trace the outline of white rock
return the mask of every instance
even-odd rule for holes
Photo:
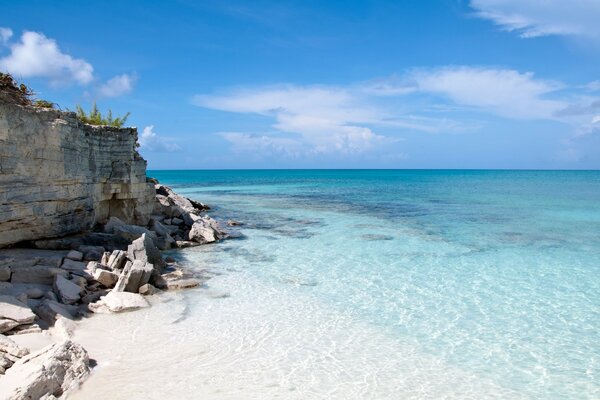
[[[19,345],[9,338],[3,335],[0,335],[0,353],[5,353],[19,358],[29,354],[29,350]]]
[[[13,320],[21,324],[27,324],[32,323],[35,319],[35,315],[27,305],[19,301],[12,296],[0,295],[0,318]]]
[[[81,382],[88,376],[90,371],[88,354],[82,346],[68,340],[62,343],[53,344],[22,358],[6,371],[0,386],[0,398],[10,400],[52,398],[52,396],[61,397],[78,387]]]
[[[199,243],[211,243],[217,241],[217,235],[214,229],[202,220],[197,220],[192,226],[189,232],[189,240]]]
[[[168,280],[167,281],[166,285],[169,290],[173,290],[196,287],[200,285],[199,281],[193,278],[184,278],[186,279],[182,279]]]
[[[88,264],[80,261],[76,261],[69,259],[65,259],[62,265],[61,264],[61,268],[70,271],[81,271],[85,270],[85,269]]]
[[[56,275],[68,276],[68,272],[60,268],[42,265],[36,265],[34,266],[17,268],[12,271],[11,282],[16,283],[35,283],[39,284],[52,285]]]
[[[84,256],[82,252],[76,250],[72,250],[67,254],[66,258],[69,259],[76,261],[82,261]]]
[[[119,279],[114,288],[114,291],[121,292],[125,291],[135,293],[137,293],[140,287],[148,282],[153,272],[153,265],[141,260],[134,260],[133,263],[128,262],[119,277]]]
[[[94,279],[99,282],[106,287],[110,288],[114,287],[117,282],[119,278],[119,275],[113,272],[104,270],[99,268],[94,271]]]
[[[159,272],[166,264],[162,257],[160,252],[156,247],[153,241],[149,237],[144,234],[140,238],[133,241],[128,247],[127,255],[130,260],[140,260],[152,264]]]
[[[144,297],[137,293],[119,292],[111,291],[108,295],[104,296],[99,302],[112,312],[122,312],[136,310],[136,309],[149,307],[150,305]]]
[[[11,330],[20,324],[14,320],[1,318],[0,321],[0,334]]]
[[[158,289],[151,284],[148,283],[143,285],[139,288],[139,293],[143,295],[153,295],[159,292],[159,289]]]
[[[54,290],[58,297],[61,302],[65,304],[73,304],[80,300],[81,294],[83,290],[80,286],[68,280],[61,276],[56,276],[54,284]]]
[[[125,251],[121,250],[114,250],[110,256],[106,265],[111,269],[113,270],[122,268],[125,262],[127,257],[127,253]]]

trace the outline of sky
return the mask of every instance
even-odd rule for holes
[[[600,0],[510,0],[298,1],[62,1],[0,0],[0,71],[9,72],[35,90],[37,97],[57,103],[61,109],[74,110],[77,103],[88,109],[93,102],[120,115],[131,111],[128,123],[139,128],[140,151],[151,169],[303,168],[495,168],[524,169],[600,169]]]

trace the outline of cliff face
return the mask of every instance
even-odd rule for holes
[[[61,236],[86,230],[114,215],[127,223],[145,224],[153,208],[155,192],[152,184],[146,183],[146,162],[136,151],[137,129],[123,128],[95,127],[82,123],[71,113],[0,102],[0,247],[28,240]]]

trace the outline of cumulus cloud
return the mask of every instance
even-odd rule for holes
[[[4,27],[0,27],[0,45],[5,45],[9,41],[13,34],[12,30],[9,28]]]
[[[449,66],[431,69],[414,69],[388,79],[355,83],[342,86],[310,85],[303,86],[286,84],[249,88],[238,88],[195,96],[192,101],[200,107],[229,112],[261,115],[271,119],[268,133],[232,132],[219,134],[237,151],[262,152],[266,154],[277,153],[291,155],[332,153],[353,154],[384,147],[393,141],[398,141],[398,133],[421,131],[427,133],[476,131],[486,124],[486,114],[510,119],[559,121],[571,127],[572,134],[595,132],[598,122],[588,122],[600,112],[598,97],[588,96],[589,84],[584,87],[569,86],[564,83],[537,78],[533,73],[500,68],[473,66]]]
[[[99,87],[99,94],[104,97],[116,97],[132,92],[134,84],[137,78],[135,75],[124,74],[113,77]]]
[[[520,73],[514,70],[462,66],[415,72],[411,74],[418,91],[436,93],[446,96],[456,104],[473,107],[506,117],[527,119],[534,118],[550,118],[566,105],[563,101],[548,99],[547,95],[563,87],[558,83],[535,79],[533,73]]]
[[[260,88],[234,90],[221,95],[200,95],[194,97],[193,103],[201,107],[230,112],[258,114],[274,118],[273,128],[281,132],[300,135],[297,139],[276,140],[267,136],[247,136],[233,135],[225,136],[229,141],[236,140],[242,144],[253,145],[259,142],[272,148],[283,147],[294,150],[306,147],[309,152],[318,153],[336,152],[351,153],[362,152],[384,141],[384,137],[375,133],[366,125],[375,123],[383,117],[382,112],[365,103],[349,89],[329,86],[308,86],[280,85]]]
[[[37,32],[25,31],[21,37],[20,41],[10,45],[10,54],[0,60],[0,68],[14,75],[25,78],[32,77],[42,77],[49,78],[51,84],[64,84],[73,82],[84,85],[90,83],[93,79],[93,66],[82,59],[76,59],[62,52],[56,42]]]
[[[177,152],[182,150],[178,144],[174,143],[167,138],[163,137],[154,132],[154,126],[150,125],[145,127],[142,132],[138,139],[139,144],[141,149],[153,152]]]
[[[528,38],[551,35],[562,35],[586,37],[600,40],[600,2],[596,0],[513,0],[471,0],[470,5],[479,17],[490,20],[505,30],[518,32],[521,37]]]

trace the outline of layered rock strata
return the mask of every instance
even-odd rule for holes
[[[19,105],[4,101],[0,95],[0,248],[23,241],[62,236],[86,230],[115,216],[128,223],[146,224],[154,206],[154,189],[146,180],[146,162],[137,152],[137,130],[133,128],[118,128],[92,126],[79,121],[74,113]]]

